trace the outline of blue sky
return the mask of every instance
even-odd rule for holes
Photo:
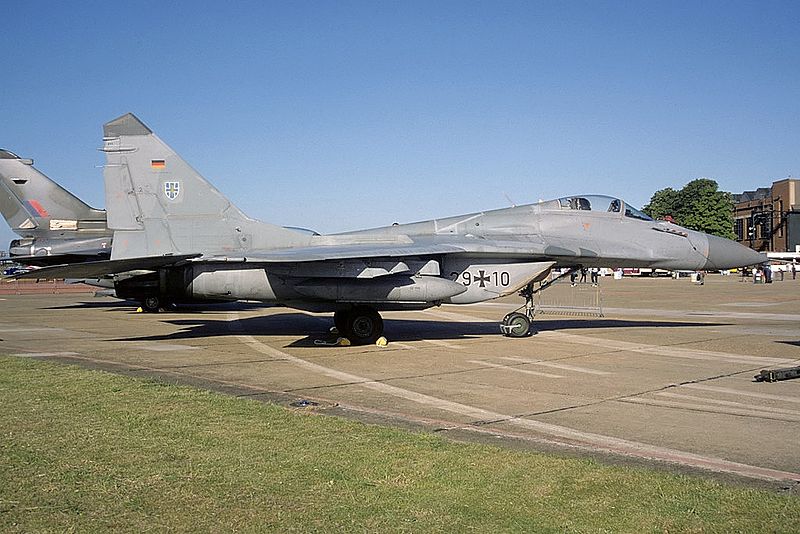
[[[800,172],[800,2],[379,2],[30,2],[5,7],[0,43],[6,69],[0,87],[0,146],[34,159],[38,168],[94,206],[103,207],[101,125],[131,110],[249,215],[275,223],[336,232],[507,206],[506,195],[518,204],[576,193],[602,193],[619,196],[641,207],[655,190],[707,176],[718,181],[722,189],[739,193]],[[0,238],[4,246],[14,235],[2,224]]]

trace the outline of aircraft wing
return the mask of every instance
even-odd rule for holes
[[[12,279],[29,279],[94,278],[109,274],[113,274],[136,270],[151,270],[174,265],[200,256],[200,254],[187,254],[183,255],[175,255],[157,256],[87,262],[72,264],[66,264],[47,267],[11,276]]]

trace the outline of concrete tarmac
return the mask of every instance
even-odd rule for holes
[[[304,398],[317,404],[304,409],[438,432],[459,439],[473,439],[600,457],[614,461],[654,464],[766,484],[796,492],[800,481],[800,380],[757,384],[752,377],[763,369],[800,365],[800,279],[758,285],[734,276],[709,275],[702,287],[683,279],[600,279],[605,317],[539,315],[534,324],[537,334],[517,340],[500,336],[498,320],[523,302],[518,296],[472,306],[445,306],[424,311],[383,313],[389,346],[346,347],[324,346],[332,322],[330,316],[246,303],[182,308],[175,312],[154,314],[136,313],[131,305],[112,298],[78,294],[0,295],[0,353],[62,361],[129,374],[158,377],[256,399],[288,404]]]

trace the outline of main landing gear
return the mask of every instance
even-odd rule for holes
[[[149,313],[157,313],[164,309],[170,310],[175,306],[171,301],[159,296],[149,296],[141,299],[140,303],[141,305],[142,311]]]
[[[160,308],[162,307],[162,303],[160,297],[156,296],[149,296],[141,299],[141,307],[144,312],[151,313],[155,313],[159,312]]]
[[[336,311],[334,315],[334,323],[340,335],[348,339],[355,345],[360,345],[373,344],[382,336],[384,328],[383,322],[381,316],[374,308],[367,306],[355,306],[349,309]]]
[[[519,292],[520,296],[525,297],[525,304],[521,307],[505,316],[500,324],[501,331],[505,336],[518,338],[531,336],[531,323],[534,318],[535,309],[534,304],[534,294],[546,289],[558,280],[573,273],[581,267],[575,267],[563,273],[557,277],[541,285],[538,289],[534,289],[533,283],[530,283]]]

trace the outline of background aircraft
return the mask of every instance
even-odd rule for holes
[[[168,302],[245,299],[276,303],[303,310],[334,313],[334,321],[341,334],[355,343],[372,343],[384,332],[380,311],[422,309],[443,304],[470,304],[512,294],[545,278],[554,267],[648,267],[668,269],[724,269],[761,263],[765,257],[735,242],[651,219],[619,199],[601,196],[576,196],[528,205],[336,235],[312,235],[248,218],[131,113],[104,124],[105,184],[108,225],[115,233],[111,260],[48,268],[19,278],[68,277],[87,278],[136,270],[150,271],[116,282],[117,296],[140,299],[147,309],[156,309]],[[507,335],[528,335],[530,315],[516,314],[504,318]]]
[[[12,229],[21,238],[12,241],[9,247],[9,255],[16,261],[30,265],[49,265],[105,259],[110,257],[113,231],[106,226],[106,212],[89,206],[36,169],[31,159],[24,159],[7,150],[0,149],[0,211]]]

